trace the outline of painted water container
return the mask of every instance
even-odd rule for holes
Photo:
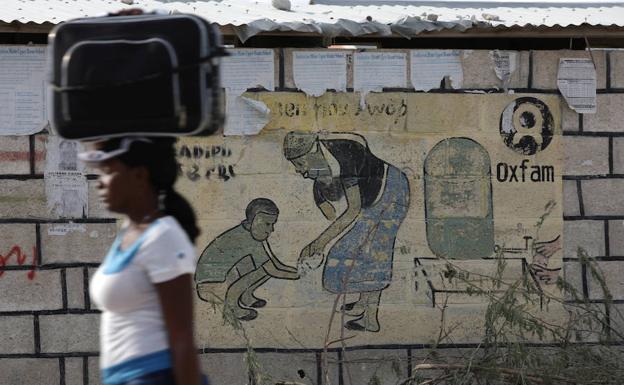
[[[459,259],[474,259],[492,256],[494,249],[494,236],[490,156],[485,148],[472,139],[459,137],[445,139],[436,144],[428,154],[424,164],[426,227],[427,241],[432,252],[440,258]]]

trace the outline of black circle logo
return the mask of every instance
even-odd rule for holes
[[[500,124],[500,134],[506,146],[519,153],[525,155],[532,155],[543,150],[551,143],[554,132],[554,121],[551,113],[547,105],[539,99],[532,97],[522,97],[513,101],[506,107],[501,115]]]

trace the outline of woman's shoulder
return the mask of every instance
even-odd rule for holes
[[[164,246],[174,244],[178,245],[183,244],[192,246],[192,244],[183,228],[173,216],[166,216],[159,218],[152,228],[147,231],[150,231],[145,240],[145,244],[160,244]]]
[[[175,260],[184,261],[182,260],[195,261],[195,251],[194,246],[178,222],[172,217],[165,216],[158,219],[147,231],[146,236],[136,257],[137,263],[145,266],[157,268],[161,267],[170,266]],[[174,262],[175,267],[180,263]],[[171,258],[171,256],[177,256],[177,258]]]

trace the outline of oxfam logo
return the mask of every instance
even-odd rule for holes
[[[500,133],[506,146],[519,153],[525,155],[532,155],[545,149],[549,145],[552,140],[554,129],[554,121],[551,113],[547,105],[539,99],[532,97],[523,97],[515,100],[506,107],[501,115],[500,124]]]

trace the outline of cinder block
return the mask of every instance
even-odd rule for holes
[[[572,341],[579,342],[597,342],[604,339],[606,330],[608,326],[608,318],[605,309],[605,305],[598,303],[594,304],[580,303],[569,303],[565,305],[567,313],[567,317],[563,320],[571,336]]]
[[[624,275],[624,262],[620,261],[597,261],[592,263],[594,264],[597,277],[591,271],[591,269],[588,265],[587,272],[587,276],[589,295],[589,299],[605,299],[606,294],[601,284],[601,279],[605,284],[607,289],[613,300],[620,300],[624,299],[624,280],[621,279]]]
[[[85,309],[84,271],[83,268],[67,268],[65,274],[66,278],[67,298],[67,302],[68,308],[79,309]]]
[[[563,195],[564,199],[563,206],[563,211],[565,216],[576,216],[580,215],[579,199],[578,195],[578,191],[576,181],[570,180],[563,180]]]
[[[9,354],[34,353],[34,331],[33,316],[4,316],[0,318],[0,354]]]
[[[583,202],[586,215],[611,215],[624,213],[624,199],[613,199],[624,196],[624,179],[596,179],[594,180],[586,180],[582,181],[583,198]]]
[[[199,355],[200,366],[203,373],[209,377],[211,385],[249,384],[248,370],[244,360],[244,355],[241,353],[208,353]]]
[[[339,357],[337,353],[328,352],[326,358],[324,356],[322,352],[320,356],[321,376],[321,383],[324,385],[335,384],[339,384],[340,369],[339,364]],[[344,381],[344,367],[342,373]]]
[[[2,293],[2,299],[0,302],[0,311],[25,311],[48,310],[54,310],[62,308],[62,298],[60,274],[60,270],[46,270],[36,271],[32,280],[29,277],[29,271],[5,271],[0,278],[0,293]]]
[[[471,348],[462,348],[450,346],[441,346],[443,347],[430,348],[412,349],[412,361],[411,359],[412,368],[422,364],[464,364],[467,362],[479,360],[482,356],[483,349],[479,347]],[[430,380],[443,376],[446,372],[441,369],[421,369],[412,371],[412,375],[418,376],[421,381]],[[492,383],[492,385],[503,385],[498,383]]]
[[[99,314],[63,314],[59,315],[44,315],[40,316],[41,351],[45,353],[65,353],[88,352],[97,352],[99,349],[98,343],[99,327]]]
[[[7,358],[5,359],[0,359],[0,367],[3,367],[0,371],[0,384],[7,385],[58,385],[60,382],[59,359],[55,358]]]
[[[101,374],[99,366],[99,357],[88,357],[88,385],[101,385]]]
[[[83,377],[83,357],[66,357],[65,360],[65,385],[85,385]]]
[[[542,89],[557,89],[557,77],[560,58],[586,58],[591,59],[592,57],[588,51],[568,50],[561,50],[557,51],[533,51],[533,88]],[[606,55],[604,51],[594,51],[593,56],[596,67],[596,85],[598,89],[602,89],[606,88]]]
[[[25,259],[18,258],[17,250],[15,250],[14,255],[7,260],[6,261],[6,266],[27,265],[32,265],[33,259],[33,249],[36,245],[36,226],[33,224],[28,224],[12,223],[10,224],[0,224],[0,234],[3,234],[0,238],[0,255],[2,255],[6,258],[11,251],[16,247],[18,247],[20,252],[27,255]]]
[[[565,258],[577,258],[578,247],[582,247],[590,256],[603,256],[605,253],[604,221],[581,220],[583,221],[564,221],[564,234],[563,241]]]
[[[463,83],[462,88],[468,89],[471,88],[502,88],[503,84],[501,80],[496,76],[490,50],[465,50],[462,55]],[[528,88],[529,59],[530,52],[526,51],[517,51],[517,68],[511,75],[509,88]]]
[[[34,179],[30,180],[4,180],[0,187],[0,217],[9,218],[17,218],[46,217],[47,215],[45,191],[43,179]]]
[[[95,223],[93,224],[45,224],[41,226],[42,260],[44,264],[55,263],[84,262],[101,262],[115,238],[117,229],[115,223]]]
[[[258,359],[263,369],[271,377],[271,383],[291,383],[295,382],[304,383],[312,383],[316,384],[317,380],[317,370],[316,357],[315,353],[257,353]]]
[[[565,283],[568,288],[564,293],[566,300],[570,301],[579,300],[583,300],[584,297],[582,281],[583,283],[582,270],[582,266],[580,261],[570,261],[563,263],[563,278]]]
[[[611,336],[615,339],[619,341],[624,340],[624,304],[612,304],[610,311],[610,327],[612,330]]]
[[[563,141],[564,158],[563,171],[563,175],[596,175],[609,173],[609,145],[608,138],[598,137],[564,136]]]
[[[407,350],[376,350],[358,350],[346,352],[343,359],[343,379],[352,385],[365,384],[384,384],[393,385],[408,377],[407,363]]]
[[[570,108],[563,98],[561,98],[560,106],[561,112],[561,128],[563,132],[575,132],[579,131],[579,114]]]
[[[29,140],[28,136],[3,136],[0,142],[0,174],[30,174],[30,161]]]
[[[444,345],[433,348],[415,348],[411,349],[412,355],[412,366],[434,362],[439,363],[457,363],[463,361],[469,357],[473,357],[478,358],[482,350],[478,347],[472,348],[463,348],[450,345]]]
[[[613,138],[613,173],[618,174],[624,174],[624,138],[620,138],[616,137],[617,138]]]
[[[624,256],[624,221],[620,220],[613,220],[609,222],[609,246],[610,256]]]
[[[34,135],[35,151],[35,173],[39,174],[43,174],[45,170],[47,154],[46,153],[46,144],[47,138],[49,134],[47,133],[42,133]]]
[[[622,109],[622,105],[624,105],[624,94],[599,94],[597,97],[597,106],[595,114],[583,114],[583,131],[590,132],[620,132],[624,131],[624,109]]]
[[[624,88],[624,52],[620,51],[609,51],[608,54],[610,62],[610,72],[611,88]]]

